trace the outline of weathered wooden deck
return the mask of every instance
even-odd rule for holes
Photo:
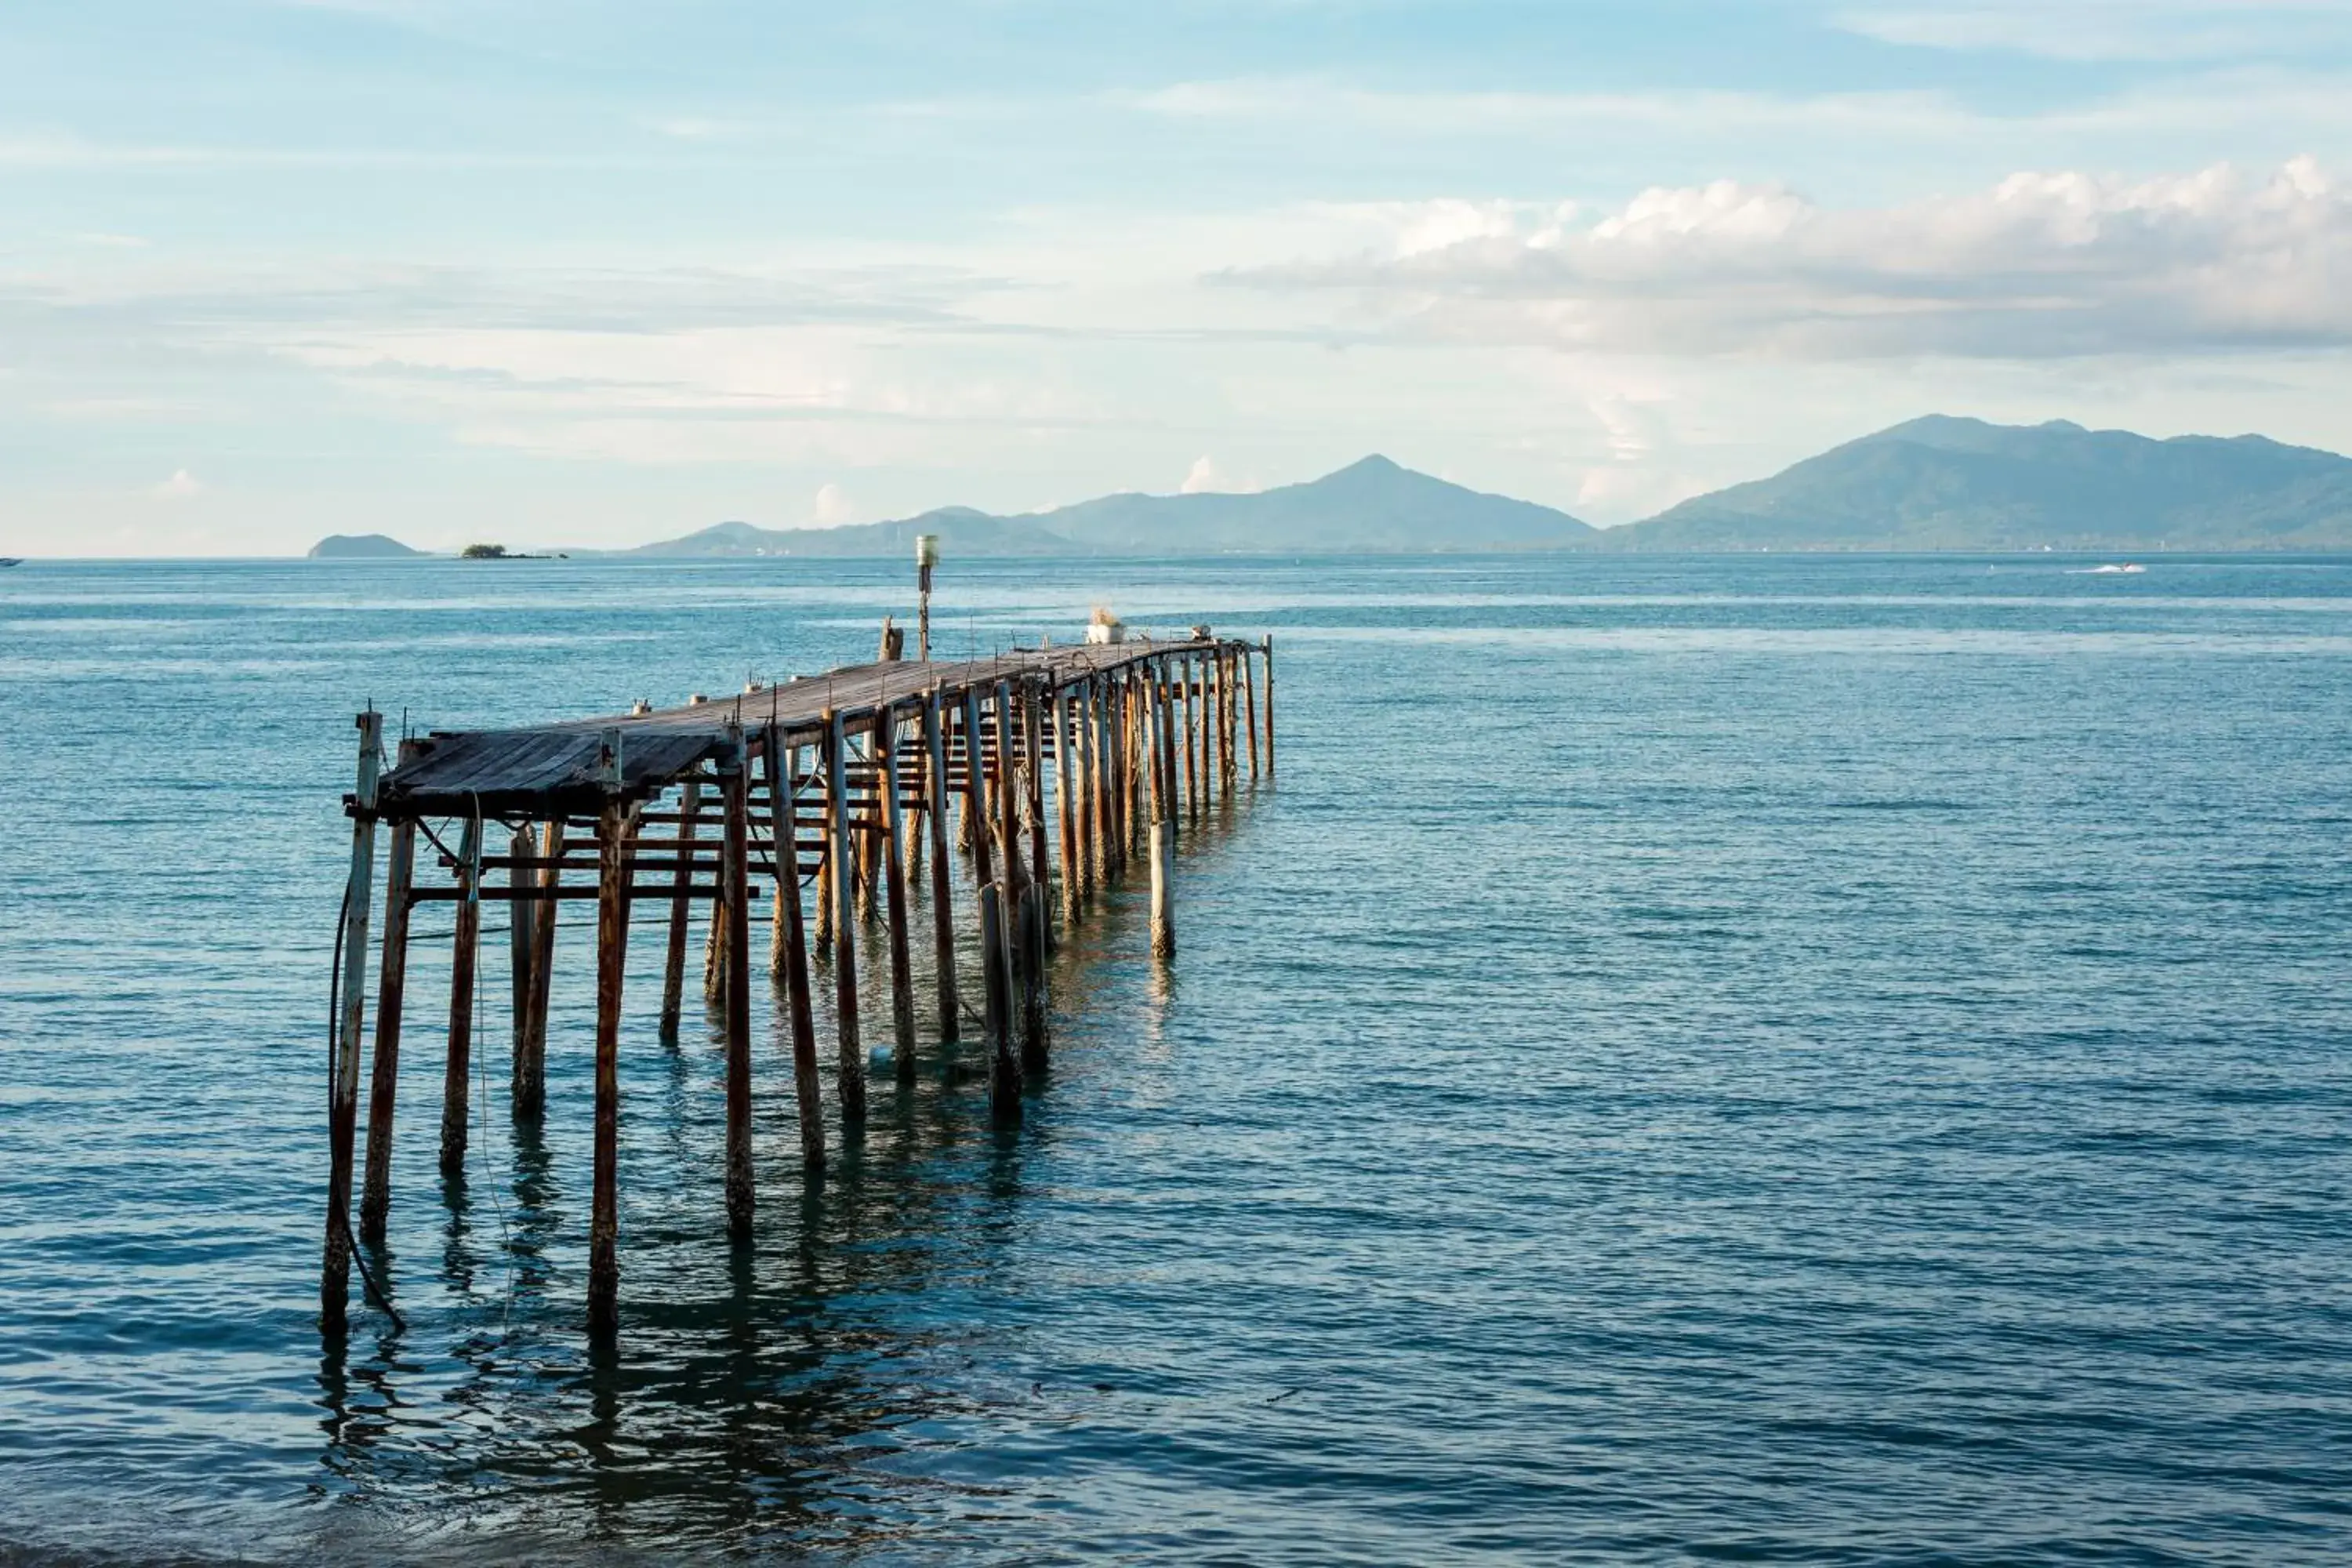
[[[879,925],[887,946],[893,1071],[911,1084],[919,1051],[908,895],[928,896],[936,1039],[959,1042],[965,1011],[956,958],[953,860],[969,858],[994,1115],[1017,1120],[1029,1078],[1048,1059],[1045,957],[1056,924],[1069,925],[1139,857],[1151,885],[1152,952],[1173,959],[1172,849],[1181,830],[1274,768],[1272,643],[1201,638],[1039,647],[968,662],[880,661],[652,711],[404,740],[394,767],[383,769],[381,715],[363,713],[341,953],[330,1097],[331,1166],[321,1305],[328,1331],[344,1331],[354,1245],[381,1238],[388,1210],[410,910],[424,901],[457,906],[440,1135],[444,1171],[462,1172],[469,1116],[481,904],[498,900],[511,909],[511,1114],[526,1121],[543,1115],[545,1052],[556,921],[564,901],[597,903],[597,1024],[589,1320],[609,1332],[618,1316],[617,1073],[625,955],[634,906],[651,900],[667,916],[661,1036],[677,1037],[695,910],[710,911],[702,964],[706,998],[723,1008],[728,1057],[726,1205],[737,1234],[751,1225],[750,935],[756,879],[770,886],[769,972],[789,1003],[801,1146],[812,1169],[826,1160],[811,960],[829,960],[835,1013],[837,1114],[846,1128],[866,1117],[866,1058],[855,947],[862,930]],[[355,1237],[351,1211],[378,826],[389,840],[362,1202]],[[419,834],[439,851],[428,878],[415,874]]]

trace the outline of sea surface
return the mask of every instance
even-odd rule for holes
[[[1076,632],[1097,602],[1139,625],[1276,637],[1280,778],[1185,836],[1176,878],[1181,952],[1155,966],[1136,889],[1110,896],[1055,958],[1053,1068],[1016,1133],[991,1131],[973,1048],[926,1056],[910,1097],[877,1074],[871,1126],[816,1184],[800,1174],[780,1014],[757,977],[759,1225],[742,1249],[723,1230],[720,1047],[698,997],[676,1048],[657,1041],[659,941],[633,942],[622,1068],[622,1334],[608,1356],[583,1335],[591,1093],[591,921],[564,906],[543,1131],[508,1117],[503,912],[487,910],[482,1100],[466,1182],[446,1190],[435,1167],[449,910],[417,915],[385,1280],[406,1328],[365,1307],[339,1354],[317,1332],[329,975],[359,708],[420,731],[603,712],[866,658],[911,587],[899,563],[58,563],[0,572],[0,1563],[659,1561],[772,1554],[825,1562],[2321,1563],[2352,1554],[2352,559],[2154,559],[2137,574],[2068,558],[1460,558],[945,563],[936,642],[947,656]]]

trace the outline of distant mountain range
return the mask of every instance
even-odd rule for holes
[[[1764,479],[1701,496],[1605,537],[1613,548],[1690,551],[1780,549],[1929,551],[2173,549],[2208,550],[2338,549],[2352,547],[2352,458],[2253,436],[2153,439],[2124,431],[2092,431],[2063,419],[2032,426],[2003,426],[1969,418],[1930,415],[1850,442]]]
[[[938,534],[947,553],[974,555],[1118,554],[1292,552],[1406,552],[1584,548],[1594,544],[1601,531],[1563,512],[1533,503],[1475,491],[1371,456],[1321,479],[1255,493],[1118,494],[1039,513],[1003,518],[965,508],[944,508],[902,521],[836,528],[770,531],[733,521],[625,552],[638,556],[893,555],[908,552],[917,534]]]
[[[1932,415],[1857,439],[1766,478],[1696,498],[1641,522],[1601,531],[1553,508],[1468,489],[1373,456],[1315,480],[1255,493],[1117,494],[1046,511],[1004,517],[952,506],[900,521],[825,529],[769,530],[735,521],[616,554],[664,558],[903,556],[919,533],[937,534],[949,555],[994,556],[1568,550],[1698,551],[2339,550],[2352,548],[2352,458],[2256,437],[2153,438],[2057,421],[2027,427]],[[420,553],[379,534],[323,540],[310,554],[348,558]]]

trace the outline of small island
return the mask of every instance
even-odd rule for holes
[[[427,554],[380,532],[357,535],[334,534],[321,539],[307,552],[311,559],[404,559],[424,557]]]
[[[467,545],[459,553],[459,558],[465,560],[530,560],[569,559],[568,554],[562,552],[538,554],[509,551],[504,545],[494,543],[475,543]]]

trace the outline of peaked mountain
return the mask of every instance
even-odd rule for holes
[[[359,535],[331,534],[319,541],[308,552],[309,557],[319,559],[392,559],[420,558],[428,553],[412,548],[380,532]]]
[[[1351,550],[1378,552],[1549,548],[1591,544],[1600,531],[1567,514],[1534,503],[1472,490],[1407,468],[1376,454],[1318,479],[1254,493],[1118,494],[1035,515],[1038,524],[1096,551],[1117,553]]]
[[[1600,531],[1564,513],[1530,502],[1471,490],[1372,456],[1318,479],[1255,493],[1118,494],[1038,513],[1000,517],[965,508],[945,508],[900,521],[842,528],[770,531],[733,521],[627,552],[646,556],[737,556],[760,554],[894,555],[910,552],[916,534],[936,533],[950,554],[1016,555],[1529,549],[1591,546]]]
[[[2195,550],[2341,549],[2352,545],[2352,458],[2252,436],[2151,438],[2123,431],[2092,431],[2063,419],[2032,426],[2006,426],[1970,418],[1931,416],[1893,426],[1795,464],[1777,475],[1701,496],[1605,536],[1611,548],[1642,550],[1844,549],[1849,550],[2190,549]]]

